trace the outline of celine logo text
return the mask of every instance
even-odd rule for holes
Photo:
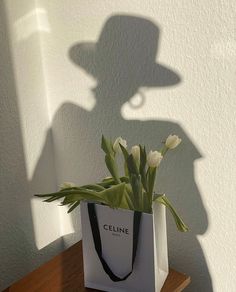
[[[118,227],[111,225],[104,224],[103,227],[106,231],[110,231],[116,233],[123,233],[128,235],[129,233],[127,228],[122,227]]]

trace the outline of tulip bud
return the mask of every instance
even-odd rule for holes
[[[123,137],[118,137],[115,141],[113,145],[113,149],[116,153],[120,153],[121,151],[120,144],[125,148],[127,148],[127,141],[123,139],[121,138]]]
[[[77,186],[73,183],[69,182],[64,182],[64,183],[60,185],[60,189],[63,190],[64,189],[76,187]]]
[[[166,140],[165,145],[168,149],[172,149],[176,148],[181,142],[183,140],[176,135],[169,135],[167,139]]]
[[[147,156],[147,163],[149,167],[157,167],[160,163],[163,157],[160,152],[156,151],[152,151],[152,149]]]
[[[131,148],[131,153],[133,156],[134,160],[138,163],[140,162],[140,147],[136,145]]]

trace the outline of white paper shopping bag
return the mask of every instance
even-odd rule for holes
[[[153,209],[153,214],[149,214],[121,209],[113,209],[107,206],[88,202],[81,202],[81,219],[82,225],[83,247],[84,272],[85,286],[91,288],[114,292],[123,291],[131,292],[134,291],[145,291],[149,292],[160,291],[168,273],[167,245],[166,234],[165,207],[158,204],[154,204]]]

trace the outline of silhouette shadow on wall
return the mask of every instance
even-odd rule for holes
[[[129,146],[144,142],[149,149],[158,149],[161,145],[156,144],[171,133],[175,133],[181,137],[183,141],[180,147],[170,153],[163,163],[159,172],[157,190],[166,193],[190,227],[191,231],[185,234],[178,233],[171,217],[168,217],[168,232],[170,265],[191,275],[192,279],[191,291],[212,291],[211,279],[203,252],[196,235],[204,234],[208,226],[207,214],[202,202],[200,193],[194,179],[194,161],[202,156],[179,124],[169,121],[158,120],[158,113],[156,120],[143,121],[135,120],[125,120],[121,114],[121,106],[135,95],[140,93],[141,101],[137,107],[142,106],[146,97],[141,93],[140,88],[145,87],[162,87],[177,86],[181,80],[179,74],[155,61],[158,50],[160,30],[156,25],[149,20],[144,18],[125,15],[117,15],[109,18],[103,28],[97,43],[88,42],[74,44],[69,50],[69,59],[75,64],[97,80],[97,85],[93,92],[97,102],[95,108],[89,112],[72,103],[66,103],[61,106],[54,117],[52,126],[57,168],[61,170],[58,176],[59,181],[70,180],[81,184],[98,180],[103,177],[105,168],[101,168],[104,163],[103,153],[98,149],[102,133],[106,136],[121,136],[127,138]],[[76,210],[73,215],[74,220],[77,220],[78,213]],[[79,227],[75,221],[75,229]]]

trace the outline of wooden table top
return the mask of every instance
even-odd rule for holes
[[[78,291],[81,292],[97,291],[98,290],[89,289],[84,287],[83,269],[82,250],[82,242],[80,241],[68,249],[58,255],[51,260],[29,274],[22,279],[3,291],[4,292],[74,292]],[[183,290],[190,282],[190,277],[184,274],[178,272],[172,269],[171,268],[165,283],[161,291],[164,292],[178,292]]]

